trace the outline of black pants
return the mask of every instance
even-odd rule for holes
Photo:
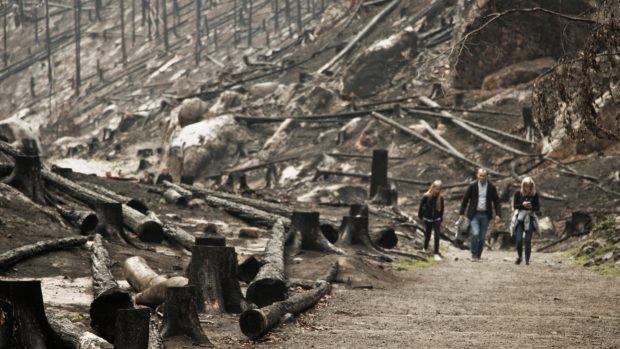
[[[528,229],[524,231],[524,222],[518,222],[515,228],[515,237],[516,247],[519,260],[522,258],[523,246],[524,241],[525,243],[525,261],[529,263],[531,252],[531,242],[533,233],[532,228],[531,222]]]
[[[441,226],[441,221],[437,221],[431,222],[424,221],[425,225],[425,230],[424,234],[425,236],[424,245],[424,249],[428,250],[428,248],[431,236],[431,230],[435,229],[434,230],[434,253],[437,254],[439,253],[440,230]]]

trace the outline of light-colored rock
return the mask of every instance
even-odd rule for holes
[[[198,98],[190,98],[184,100],[180,107],[179,107],[177,116],[178,120],[178,124],[182,127],[196,123],[200,121],[204,118],[204,114],[209,110],[209,105],[205,102]]]

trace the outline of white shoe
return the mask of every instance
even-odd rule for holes
[[[434,260],[437,261],[442,261],[442,259],[440,255],[436,254],[434,256]]]

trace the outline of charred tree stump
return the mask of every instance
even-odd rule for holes
[[[369,197],[374,198],[377,193],[379,187],[382,186],[389,189],[388,176],[388,151],[384,149],[373,149],[373,155],[371,169],[371,179]]]
[[[371,202],[378,205],[386,206],[397,205],[397,190],[388,187],[380,186],[377,189],[376,193],[372,199]]]
[[[321,231],[323,235],[329,242],[333,244],[334,243],[338,240],[339,236],[339,231],[333,224],[329,223],[321,223],[320,226]]]
[[[50,326],[45,315],[41,287],[41,282],[37,280],[29,281],[12,281],[0,280],[0,314],[3,314],[3,321],[0,321],[0,348],[64,348],[60,340]]]
[[[150,328],[150,310],[146,308],[142,308],[138,309],[118,309],[115,314],[115,323],[114,346],[115,348],[138,349],[145,349],[149,348]]]
[[[388,227],[375,232],[370,233],[371,240],[374,245],[384,248],[389,249],[396,247],[398,240],[397,236],[393,228]]]
[[[201,327],[197,311],[199,304],[196,303],[196,293],[199,293],[194,285],[190,286],[178,287],[171,287],[167,289],[162,330],[162,338],[165,339],[178,336],[187,336],[197,343],[211,345],[211,343],[205,334]]]
[[[288,291],[285,280],[284,257],[285,233],[282,221],[278,221],[272,228],[272,236],[265,248],[265,263],[260,269],[253,282],[248,287],[246,294],[246,299],[250,302],[255,304],[260,308],[288,298]]]
[[[165,301],[165,292],[167,287],[181,286],[185,286],[188,282],[187,278],[178,276],[169,278],[163,275],[159,275],[153,271],[142,257],[134,256],[125,260],[123,267],[127,280],[132,287],[138,292],[135,297],[136,304],[141,304],[151,306],[156,306]]]
[[[319,224],[319,212],[307,212],[295,211],[292,216],[291,223],[291,227],[287,237],[288,243],[293,245],[295,249],[299,248],[307,250],[313,250],[321,252],[338,253],[342,255],[343,251],[331,244],[322,233]]]
[[[182,184],[191,185],[189,186],[193,185],[194,181],[194,176],[186,175],[182,175],[180,178],[180,183]]]
[[[237,277],[237,257],[233,247],[211,246],[205,246],[195,245],[192,251],[192,258],[187,270],[188,283],[196,286],[196,307],[199,312],[216,313],[239,313],[244,310],[245,304],[241,291]]]
[[[95,229],[98,225],[98,218],[94,212],[87,211],[67,210],[61,207],[56,207],[61,216],[71,223],[73,225],[79,229],[82,235],[86,235]]]
[[[6,153],[14,158],[15,164],[11,174],[4,182],[20,191],[30,198],[35,202],[43,205],[47,204],[45,188],[41,176],[41,169],[42,165],[38,153],[38,149],[34,140],[30,139],[22,139],[23,153],[16,151],[6,143],[0,141],[0,151]]]
[[[341,235],[337,245],[359,245],[374,249],[375,247],[370,238],[368,227],[368,216],[358,216],[354,217],[348,216],[344,216],[343,219]]]
[[[296,315],[313,306],[324,296],[330,292],[331,288],[331,284],[323,280],[319,280],[314,289],[305,292],[294,296],[284,301],[274,303],[264,308],[247,310],[241,314],[239,321],[240,328],[243,333],[250,338],[257,339],[265,335],[270,329],[278,324],[283,316],[288,313]]]
[[[125,233],[123,229],[123,219],[122,206],[120,203],[110,202],[100,202],[95,204],[95,208],[99,223],[95,230],[97,234],[100,234],[108,239],[117,240],[117,241],[122,237],[124,238]]]
[[[176,191],[172,189],[167,189],[162,195],[164,199],[167,203],[176,205],[178,207],[182,208],[187,207],[188,202],[187,198],[183,196]]]
[[[81,329],[66,318],[55,314],[50,316],[50,313],[47,313],[48,317],[48,321],[51,327],[66,347],[80,349],[80,348],[97,349],[113,349],[113,345],[108,342],[104,339],[90,332]]]
[[[116,314],[117,310],[133,308],[131,298],[126,290],[119,287],[109,269],[111,262],[108,253],[103,244],[102,235],[96,234],[93,242],[91,260],[91,266],[93,277],[93,288],[95,297],[90,306],[90,311],[91,327],[107,340],[114,342]]]
[[[34,244],[25,245],[5,252],[0,255],[0,270],[4,270],[24,259],[47,252],[85,244],[88,239],[89,238],[81,236],[79,237],[73,237],[51,240],[41,241]]]
[[[202,237],[197,237],[195,240],[195,245],[202,246],[218,246],[222,247],[226,246],[226,242],[225,237],[219,234],[215,233],[212,233]]]
[[[349,216],[354,217],[359,216],[363,216],[368,217],[369,210],[367,205],[361,204],[354,204],[350,206],[349,212]]]
[[[61,167],[60,167],[53,165],[51,169],[52,172],[57,174],[65,178],[70,179],[71,179],[73,175],[73,171],[71,168]]]
[[[249,284],[253,280],[254,280],[260,269],[263,263],[258,260],[254,255],[247,256],[243,257],[239,260],[237,271],[238,269],[237,276],[239,280]]]

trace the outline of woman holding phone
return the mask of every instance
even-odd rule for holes
[[[535,183],[531,177],[525,177],[521,183],[520,189],[515,192],[513,200],[513,206],[515,210],[513,215],[512,224],[512,231],[515,237],[517,253],[517,258],[514,264],[519,264],[522,262],[523,242],[525,242],[525,264],[529,265],[531,253],[531,240],[534,231],[538,231],[538,219],[536,213],[540,211],[539,197],[536,191]]]

